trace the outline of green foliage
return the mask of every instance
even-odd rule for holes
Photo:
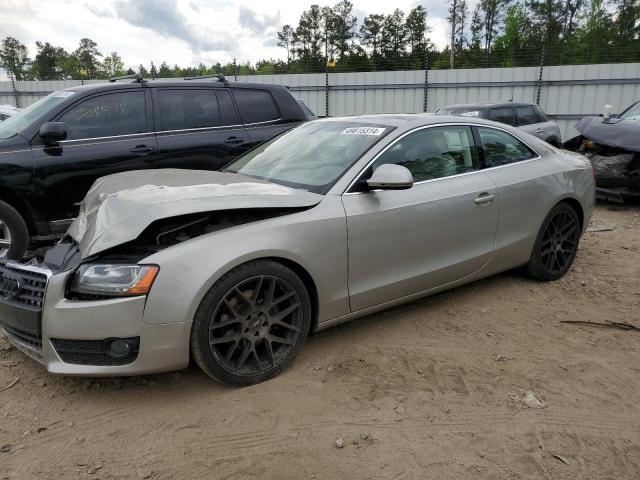
[[[545,65],[632,62],[640,62],[640,2],[636,0],[479,0],[470,16],[466,0],[447,0],[449,7],[449,45],[441,50],[435,49],[429,38],[430,29],[427,11],[420,4],[406,14],[399,9],[388,15],[371,13],[359,23],[350,0],[341,0],[332,7],[312,5],[302,13],[297,26],[285,25],[277,33],[278,46],[287,50],[286,60],[264,59],[255,64],[230,62],[184,67],[163,62],[158,67],[152,62],[134,69],[126,68],[121,57],[115,51],[103,58],[95,42],[87,38],[80,39],[78,48],[70,53],[47,42],[36,42],[37,53],[31,63],[27,47],[15,38],[5,37],[0,46],[0,65],[17,80],[32,79],[43,80],[105,78],[138,72],[147,77],[165,78],[223,74],[229,78],[257,74],[333,72],[423,69],[428,61],[431,69],[462,68],[537,66],[544,59]]]
[[[8,72],[17,80],[23,80],[28,79],[28,71],[27,67],[29,60],[26,46],[16,39],[12,37],[6,37],[3,41],[0,50],[0,66]]]
[[[106,57],[102,63],[101,68],[101,73],[104,77],[108,78],[126,75],[124,67],[124,64],[120,56],[115,52],[111,52],[111,54]]]

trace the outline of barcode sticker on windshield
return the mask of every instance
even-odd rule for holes
[[[384,128],[368,127],[352,127],[344,129],[341,133],[341,135],[361,135],[380,136],[385,130]]]

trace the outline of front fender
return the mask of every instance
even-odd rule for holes
[[[345,216],[339,196],[328,195],[318,206],[306,211],[233,227],[198,237],[168,248],[150,256],[140,262],[160,265],[160,271],[149,294],[144,315],[144,323],[155,324],[191,321],[203,297],[218,279],[237,266],[250,261],[263,258],[282,258],[300,265],[309,275],[316,285],[319,303],[318,318],[319,322],[349,313],[347,286],[347,237]]]

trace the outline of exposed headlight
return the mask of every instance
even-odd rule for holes
[[[86,264],[80,266],[74,275],[69,288],[74,293],[94,295],[123,296],[144,295],[148,293],[159,270],[159,266],[147,265],[98,264]]]

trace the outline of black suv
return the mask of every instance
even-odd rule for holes
[[[16,259],[22,256],[28,244],[29,236],[45,236],[64,232],[77,213],[80,203],[94,181],[100,177],[121,171],[155,168],[177,168],[217,170],[254,146],[314,117],[310,110],[295,98],[285,86],[267,84],[228,82],[223,77],[182,79],[173,81],[146,81],[137,75],[131,80],[89,85],[54,92],[25,109],[17,116],[0,123],[0,255]]]

